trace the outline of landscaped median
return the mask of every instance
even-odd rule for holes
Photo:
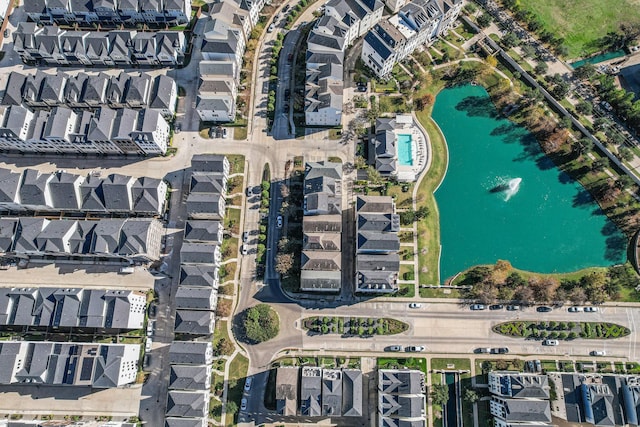
[[[578,338],[593,339],[612,339],[624,337],[630,334],[630,330],[626,327],[612,323],[604,322],[569,322],[545,321],[541,322],[529,321],[512,321],[498,324],[493,327],[493,331],[499,334],[511,337],[542,339],[548,338],[553,339],[574,339]]]
[[[340,334],[347,337],[351,336],[370,337],[376,335],[392,335],[404,332],[409,328],[408,324],[392,318],[374,318],[352,317],[314,317],[316,316],[303,319],[302,324],[303,328],[313,334]]]

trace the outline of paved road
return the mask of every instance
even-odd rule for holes
[[[272,129],[273,137],[277,140],[289,139],[294,137],[291,131],[292,116],[293,112],[293,97],[294,99],[293,89],[291,84],[292,80],[291,76],[293,71],[292,62],[289,58],[296,54],[295,49],[300,33],[299,29],[295,29],[288,32],[285,37],[283,43],[279,58],[278,75],[278,82],[276,92],[276,101],[274,123]],[[286,89],[290,91],[290,99],[286,99],[285,94]]]

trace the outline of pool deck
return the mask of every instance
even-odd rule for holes
[[[412,113],[412,122],[406,124],[401,128],[395,130],[396,136],[403,135],[411,135],[411,147],[412,165],[404,165],[400,163],[398,157],[398,181],[411,182],[416,181],[424,170],[426,166],[430,161],[428,154],[428,138],[426,133],[419,124],[416,117]]]

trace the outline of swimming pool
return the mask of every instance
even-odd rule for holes
[[[398,148],[398,160],[400,165],[405,166],[413,166],[412,145],[412,136],[409,134],[397,134]]]

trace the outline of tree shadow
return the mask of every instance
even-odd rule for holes
[[[617,233],[606,238],[605,260],[617,263],[624,259],[624,256],[626,252],[626,246],[627,242],[625,237],[621,233]]]
[[[513,133],[519,129],[519,126],[512,122],[498,126],[491,131],[490,135],[495,136],[509,136]],[[510,143],[515,142],[520,138],[504,138],[504,142]]]
[[[492,100],[488,97],[473,96],[469,96],[460,101],[455,107],[456,110],[466,112],[469,117],[477,117],[498,118],[499,114],[496,110]]]
[[[575,208],[592,208],[593,199],[590,193],[586,190],[582,188],[575,195],[573,199],[572,206]]]

